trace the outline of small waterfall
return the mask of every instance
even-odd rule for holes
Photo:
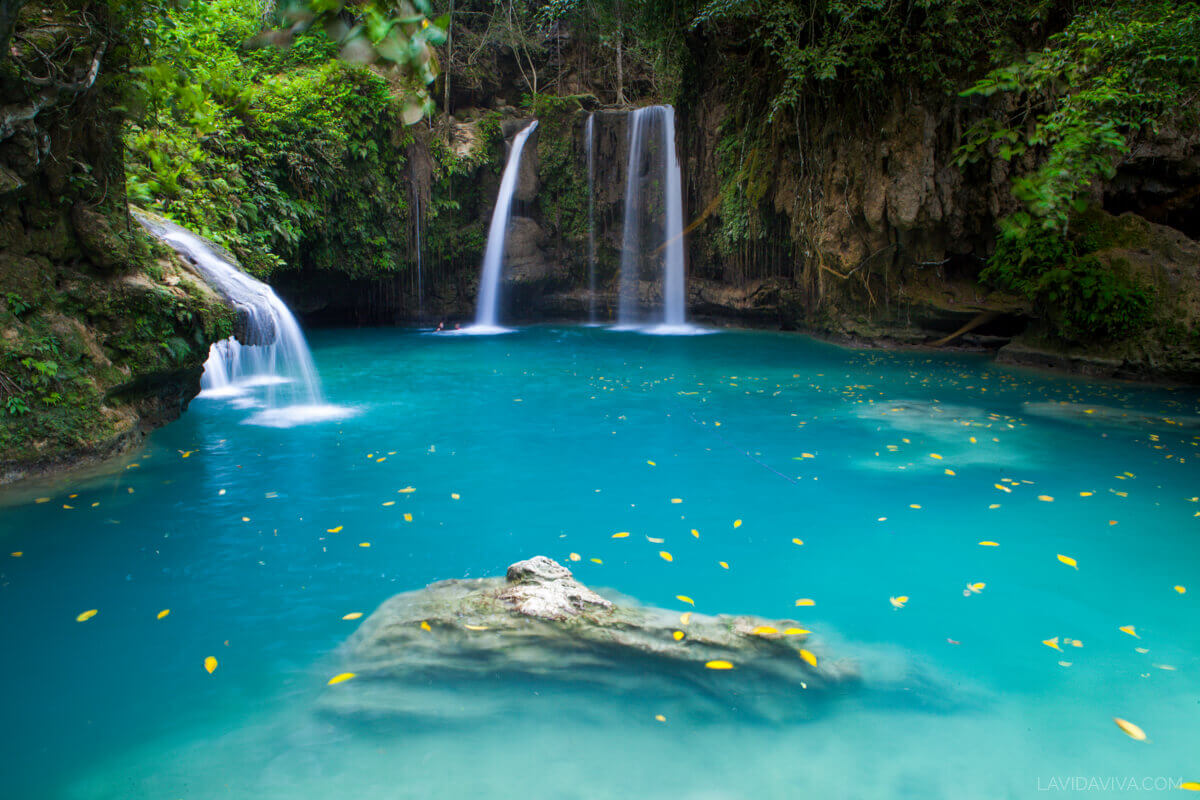
[[[491,333],[503,331],[498,322],[498,306],[503,273],[506,235],[511,214],[513,197],[517,187],[522,151],[529,136],[536,128],[538,123],[535,119],[515,136],[501,182],[489,229],[484,258],[477,304],[475,324],[466,330],[473,333]]]
[[[424,320],[423,297],[422,256],[421,231],[421,210],[419,190],[414,183],[415,238],[415,244],[418,314],[416,321],[420,322]]]
[[[645,324],[638,296],[640,280],[652,274],[662,256],[663,315],[649,331],[659,333],[688,333],[697,331],[687,325],[682,202],[681,171],[675,144],[674,108],[665,105],[641,108],[631,112],[629,124],[629,153],[626,181],[618,325],[623,328],[637,328]],[[660,234],[653,243],[655,249],[647,253],[643,248],[643,227],[658,227]],[[650,223],[658,215],[651,213],[651,203],[661,200],[661,223]],[[662,197],[653,196],[656,185]]]
[[[588,183],[588,264],[589,286],[589,323],[596,324],[596,295],[594,197],[594,175],[595,171],[594,156],[594,112],[588,115],[586,123],[585,137]]]
[[[212,396],[242,395],[249,387],[266,386],[266,409],[247,421],[277,427],[348,416],[347,410],[325,404],[319,377],[305,339],[296,319],[270,286],[246,274],[209,242],[174,223],[135,212],[135,217],[147,230],[193,264],[208,284],[237,309],[239,336],[215,343],[211,348],[201,381],[202,392]]]

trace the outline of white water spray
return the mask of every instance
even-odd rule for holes
[[[514,137],[510,154],[502,178],[496,204],[491,221],[484,258],[477,304],[475,324],[464,331],[470,333],[489,333],[504,332],[498,321],[498,306],[503,273],[505,246],[513,199],[517,187],[521,156],[528,137],[536,129],[538,122],[534,120]]]
[[[656,333],[693,333],[698,331],[687,324],[682,202],[681,169],[676,150],[675,139],[674,111],[671,106],[650,106],[632,111],[629,122],[629,154],[626,180],[618,326],[622,328],[640,328],[648,321],[657,323],[647,330]],[[637,295],[644,272],[648,274],[656,267],[660,256],[663,292],[662,316],[656,320],[646,320]],[[656,200],[649,191],[657,184],[662,186],[663,218],[660,237],[655,238],[653,252],[643,252],[643,228],[649,200]],[[661,154],[653,152],[656,145],[662,148]],[[662,171],[655,176],[655,167],[660,165]]]

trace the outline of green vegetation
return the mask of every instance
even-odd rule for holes
[[[130,200],[169,217],[230,249],[250,271],[263,275],[281,267],[309,266],[361,275],[385,274],[402,268],[408,210],[405,148],[412,139],[404,133],[402,101],[382,73],[336,58],[340,48],[321,29],[298,35],[290,48],[248,46],[262,25],[253,6],[237,0],[194,1],[172,15],[157,39],[151,63],[135,72],[141,108],[126,137]]]

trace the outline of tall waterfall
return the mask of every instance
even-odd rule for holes
[[[423,298],[422,255],[421,230],[421,215],[420,192],[414,183],[413,197],[414,201],[415,223],[415,246],[417,290],[418,314],[417,319],[419,323],[424,320]]]
[[[505,246],[513,199],[517,187],[521,156],[528,137],[536,129],[538,122],[534,120],[514,137],[510,154],[503,174],[495,208],[491,220],[485,252],[477,303],[475,324],[466,330],[472,333],[494,333],[503,331],[498,322],[498,310],[505,252]]]
[[[665,105],[640,108],[631,113],[629,124],[629,152],[625,192],[623,238],[620,271],[619,328],[640,328],[648,322],[658,323],[649,330],[658,333],[688,333],[696,331],[687,325],[683,230],[681,171],[675,144],[674,108]],[[663,308],[661,319],[653,320],[645,319],[639,300],[639,281],[660,269],[662,274]],[[661,215],[649,213],[655,201],[661,201]],[[643,233],[658,233],[651,240]]]
[[[253,387],[266,387],[266,409],[246,421],[276,427],[347,416],[347,410],[325,404],[319,377],[305,339],[296,319],[270,286],[246,274],[206,240],[169,221],[135,212],[136,218],[147,230],[193,264],[211,287],[225,298],[238,312],[239,339],[231,337],[213,344],[201,380],[202,392],[212,396],[241,394]]]
[[[594,220],[594,176],[595,172],[594,153],[594,113],[589,113],[586,123],[585,136],[585,142],[588,182],[588,264],[589,286],[589,322],[595,325],[596,319],[595,225]]]

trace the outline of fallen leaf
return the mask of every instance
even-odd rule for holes
[[[423,620],[420,624],[420,628],[424,631],[429,632],[431,631],[431,627],[428,622]]]
[[[983,546],[994,547],[998,547],[999,543],[994,541],[986,540],[978,542],[978,545]]]
[[[1077,570],[1078,568],[1076,559],[1066,555],[1058,554],[1057,559],[1064,564],[1072,567]]]
[[[1041,641],[1043,644],[1054,649],[1061,651],[1061,647],[1059,645],[1058,637],[1053,637],[1053,638]]]
[[[733,524],[734,529],[735,528],[739,528],[742,524],[742,520],[740,519],[736,519]]]
[[[169,609],[164,609],[157,613],[156,619],[160,620],[164,618],[169,615],[170,611]]]
[[[908,596],[893,596],[888,599],[889,601],[894,608],[898,609],[903,608],[908,601]]]
[[[96,609],[91,609],[83,612],[77,615],[76,620],[78,622],[83,622],[88,620],[95,616],[99,611]]]
[[[353,679],[357,674],[348,672],[346,673],[342,673],[332,677],[327,681],[327,685],[334,685]]]
[[[626,538],[630,535],[629,532],[618,532],[613,534],[611,538],[618,539],[622,538]]]
[[[802,648],[799,652],[800,657],[811,666],[816,667],[817,665],[817,659],[815,655],[809,651]]]
[[[755,635],[769,635],[778,634],[778,630],[776,628],[769,626],[757,626],[750,632]]]
[[[676,599],[680,601],[694,606],[695,604],[693,599],[687,596],[677,595]]]
[[[660,551],[659,553],[660,557],[669,562],[673,561],[673,556],[669,552],[665,551]]]
[[[683,631],[677,631],[679,630],[673,632],[673,637],[675,641],[679,641],[683,639],[685,635]]]
[[[807,598],[803,598],[795,600],[795,606],[815,606],[815,601],[811,599]]]
[[[733,669],[734,665],[728,661],[720,660],[714,660],[706,663],[705,667],[709,669],[720,670],[726,670]]]
[[[1113,720],[1122,731],[1135,740],[1144,742],[1147,738],[1146,734],[1138,725],[1114,716]]]
[[[339,525],[333,528],[327,529],[327,533],[338,533],[342,531],[344,526],[343,525]]]
[[[1135,638],[1140,638],[1133,625],[1128,625],[1124,626],[1120,626],[1119,630]]]
[[[204,661],[204,667],[209,674],[212,674],[218,666],[218,662],[216,658],[212,656],[207,656]]]
[[[358,619],[363,616],[363,612],[351,612],[343,615],[341,619],[349,621]]]
[[[794,538],[790,541],[795,544],[799,546],[801,546],[804,544],[803,540],[802,540],[798,538]]]

